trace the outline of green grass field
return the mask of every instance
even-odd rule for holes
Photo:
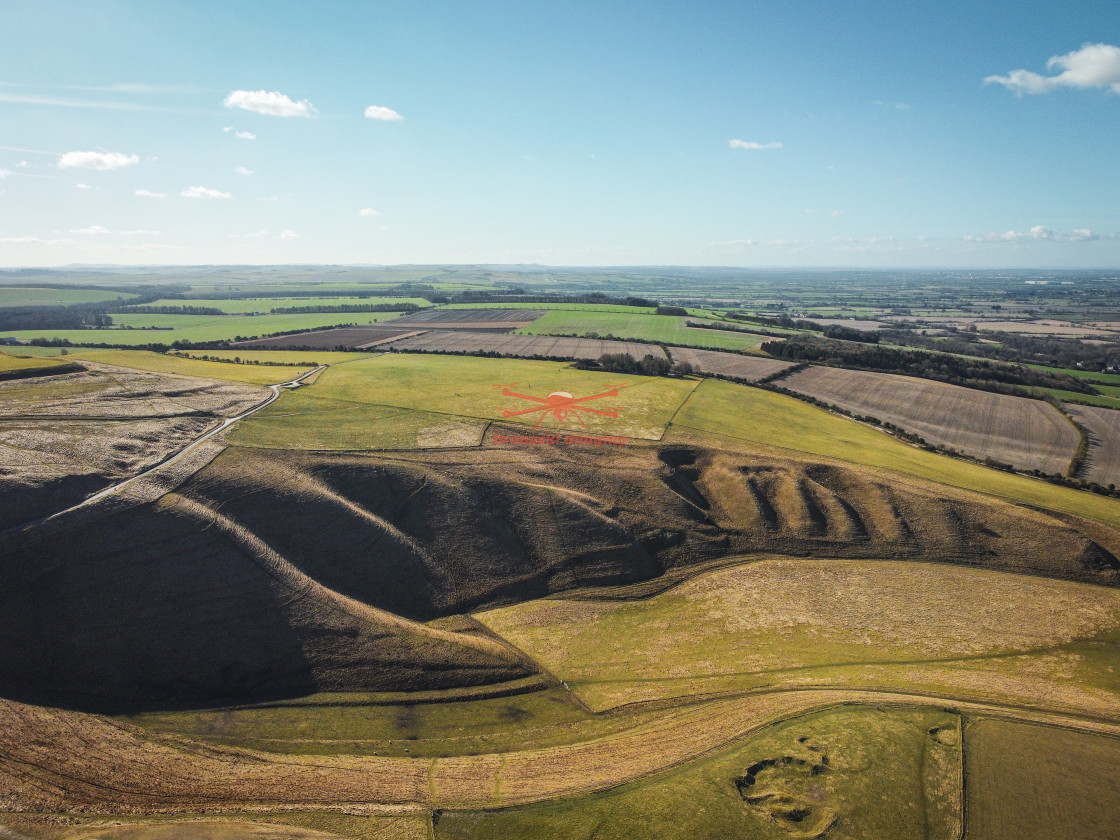
[[[64,364],[66,360],[59,360],[34,356],[25,356],[21,354],[7,351],[0,351],[0,372],[36,368],[46,368]]]
[[[965,732],[969,840],[1046,840],[1063,837],[1085,840],[1115,840],[1120,812],[1120,739],[1099,735],[1002,720],[982,719],[969,722]]]
[[[1110,675],[1120,668],[1120,648],[1114,639],[1120,626],[1120,593],[1096,586],[913,561],[802,559],[772,557],[705,572],[657,596],[633,601],[542,599],[482,612],[476,617],[566,682],[591,708],[600,711],[628,703],[732,690],[793,689],[808,685],[916,689],[935,695],[954,679],[945,669],[963,666],[991,681],[1029,668],[1035,678],[1067,683],[1071,675],[1045,664],[1063,651],[1081,663],[1077,682],[1110,692],[1120,687]],[[975,614],[984,611],[987,634],[980,639],[973,631]],[[1098,613],[1100,620],[1080,622],[1069,617],[1082,609]],[[1081,648],[1094,646],[1100,655],[1093,661],[1083,657]],[[983,679],[978,679],[970,691],[983,693]]]
[[[621,339],[642,339],[661,343],[703,347],[712,349],[753,350],[765,341],[765,337],[747,333],[690,328],[684,325],[687,319],[683,316],[660,316],[649,314],[630,314],[610,312],[575,311],[551,311],[519,332],[523,334],[571,334],[582,335],[593,332],[603,337],[609,334]]]
[[[311,369],[306,366],[257,366],[205,361],[139,350],[92,349],[73,349],[64,360],[85,360],[149,371],[224,380],[262,385],[286,382]]]
[[[369,353],[330,351],[262,350],[238,349],[236,350],[200,350],[174,351],[175,355],[192,358],[200,358],[208,356],[212,358],[232,359],[237,358],[250,361],[277,362],[301,367],[305,362],[312,362],[316,364],[331,365],[370,357]]]
[[[432,306],[425,298],[385,297],[247,297],[242,299],[211,299],[201,298],[179,299],[162,299],[143,305],[148,306],[188,306],[207,307],[219,309],[228,314],[268,313],[277,308],[350,305],[369,305],[410,303],[420,307]]]
[[[619,375],[577,370],[563,363],[522,360],[399,354],[386,354],[329,368],[313,386],[284,395],[277,403],[238,426],[230,440],[243,445],[301,449],[366,449],[477,445],[488,421],[503,421],[532,426],[540,415],[530,415],[503,420],[502,407],[524,408],[533,404],[501,395],[499,386],[513,385],[519,393],[542,397],[560,389],[581,396],[601,392],[626,382],[618,397],[603,401],[603,407],[617,407],[622,414],[616,419],[590,415],[585,418],[588,432],[659,440],[669,419],[697,384],[694,380]],[[551,415],[540,426],[553,431],[560,426]],[[570,417],[562,428],[583,431],[578,422]]]
[[[38,306],[65,305],[69,304],[132,299],[138,295],[110,290],[41,288],[14,286],[0,286],[0,307]]]
[[[922,450],[878,430],[786,396],[756,388],[706,379],[679,411],[665,440],[670,441],[704,440],[710,434],[723,446],[736,441],[783,451],[793,451],[837,459],[911,475],[1016,502],[1040,506],[1087,517],[1115,526],[1120,525],[1120,501],[993,469]]]
[[[175,341],[205,342],[231,340],[237,336],[250,337],[285,331],[307,329],[347,323],[364,324],[385,321],[400,316],[395,312],[382,313],[340,313],[239,316],[154,315],[128,314],[113,315],[114,324],[133,329],[55,330],[28,330],[3,333],[21,339],[48,338],[66,339],[75,344],[113,344],[129,346],[152,344],[170,344]],[[141,329],[146,327],[158,327],[161,329]]]
[[[437,840],[562,837],[572,840],[735,840],[784,840],[791,837],[870,838],[877,840],[949,840],[958,836],[961,821],[958,718],[941,710],[887,710],[859,707],[827,711],[771,726],[711,756],[606,793],[573,800],[492,811],[442,813],[434,829]]]

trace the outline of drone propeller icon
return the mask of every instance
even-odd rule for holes
[[[567,391],[555,391],[543,398],[518,393],[510,390],[516,383],[504,386],[495,384],[494,388],[502,388],[502,395],[518,398],[541,404],[539,406],[518,410],[506,408],[501,409],[506,418],[542,412],[533,428],[538,428],[545,417],[550,413],[557,420],[562,422],[572,413],[586,429],[586,424],[579,412],[592,413],[612,418],[618,418],[620,409],[616,408],[602,409],[587,407],[583,403],[601,398],[618,396],[620,388],[628,387],[623,383],[601,393],[577,398]]]

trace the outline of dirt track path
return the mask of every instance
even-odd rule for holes
[[[111,813],[233,811],[257,808],[370,810],[389,805],[457,809],[504,806],[589,794],[658,773],[705,754],[772,723],[842,704],[940,707],[1120,736],[1120,724],[1071,715],[935,697],[883,692],[822,689],[791,691],[724,699],[670,709],[653,722],[584,743],[510,753],[430,759],[377,757],[280,755],[218,747],[182,738],[153,736],[137,728],[92,715],[0,701],[0,803],[15,810]]]

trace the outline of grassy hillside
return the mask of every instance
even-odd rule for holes
[[[738,442],[833,458],[915,476],[1025,504],[1036,505],[1120,526],[1120,501],[991,469],[921,450],[873,428],[830,413],[797,400],[760,389],[707,379],[699,386],[674,419],[666,441],[711,440],[710,435],[732,447]]]
[[[187,306],[217,308],[228,314],[261,313],[268,313],[277,308],[353,305],[370,305],[410,303],[420,307],[431,306],[430,302],[422,298],[402,297],[248,297],[237,299],[216,299],[200,298],[178,299],[159,299],[144,306]]]
[[[113,301],[119,299],[126,301],[137,297],[136,294],[107,290],[85,289],[44,288],[0,285],[0,307],[39,306],[52,306],[105,301]]]
[[[59,360],[32,356],[24,356],[17,350],[0,350],[0,373],[8,371],[55,367],[61,364],[66,364],[68,360],[63,359]]]
[[[1091,691],[1120,689],[1115,672],[1120,666],[1120,590],[928,563],[768,558],[704,573],[664,593],[642,600],[541,600],[483,612],[477,617],[570,685],[592,708],[600,710],[631,702],[731,690],[794,688],[815,685],[889,688],[983,698],[997,688],[1006,700],[1027,704],[1042,690],[1091,710],[1097,703]],[[1083,663],[1076,673],[1077,691],[1067,667],[1071,655]],[[1115,694],[1101,708],[1102,714],[1120,711]],[[1100,655],[1083,662],[1081,650],[1096,645]],[[984,633],[975,632],[978,614],[984,614]]]

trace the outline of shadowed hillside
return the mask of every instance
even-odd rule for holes
[[[534,670],[518,652],[485,635],[452,632],[415,623],[488,605],[516,602],[567,591],[680,578],[692,565],[743,553],[935,560],[1110,584],[1117,582],[1117,559],[1074,526],[1041,513],[959,491],[845,466],[677,446],[589,449],[556,446],[374,455],[326,454],[231,448],[169,496],[89,524],[33,530],[13,537],[0,563],[0,694],[14,699],[100,709],[171,706],[301,695],[316,691],[405,690],[488,684],[522,677]]]

